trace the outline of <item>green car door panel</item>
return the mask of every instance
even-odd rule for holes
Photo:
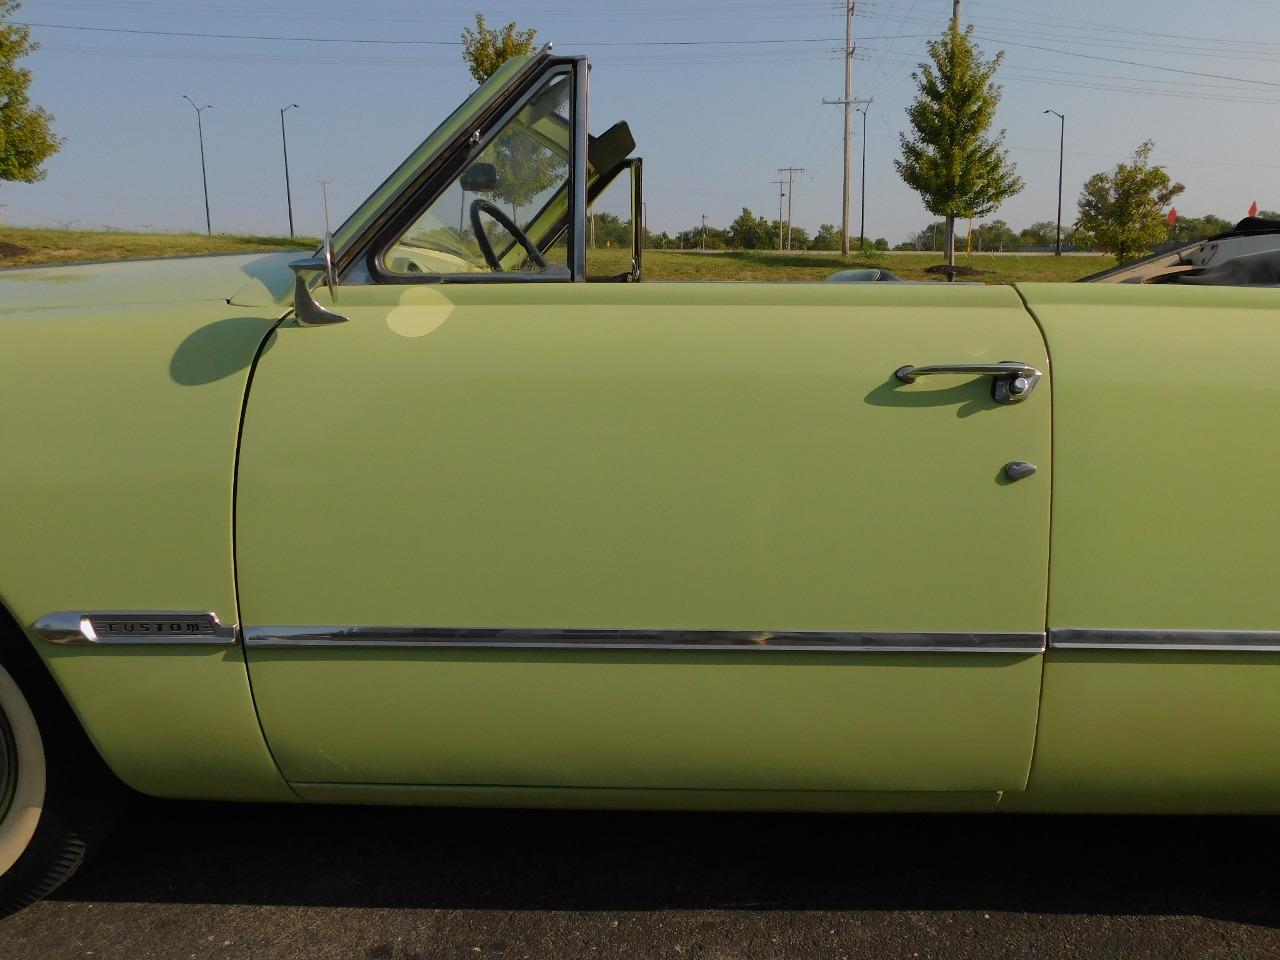
[[[1042,336],[1012,289],[952,286],[493,284],[460,286],[340,286],[336,305],[349,322],[319,329],[282,324],[258,365],[247,406],[237,488],[238,576],[250,671],[267,739],[287,778],[296,782],[696,789],[761,789],[991,792],[1024,788],[1030,763],[1040,685],[1049,530],[1051,388],[1048,375],[1022,404],[996,404],[990,376],[923,377],[908,386],[892,376],[903,364],[1023,362],[1048,370]],[[521,635],[557,630],[760,633],[757,649],[517,649]],[[797,652],[774,648],[771,633],[868,636],[873,649]],[[439,646],[428,631],[442,629],[499,633],[484,650]],[[875,643],[909,634],[943,646],[928,653],[875,649]],[[1038,475],[1012,484],[1002,469],[1016,459],[1039,465]],[[402,643],[364,643],[368,629],[394,632]],[[288,642],[301,627],[317,643]]]
[[[9,549],[0,554],[0,596],[15,623],[34,637],[36,622],[54,611],[208,611],[229,626],[238,623],[233,573],[231,523],[235,456],[242,403],[252,359],[281,312],[229,307],[224,299],[252,277],[260,258],[245,257],[4,272],[1,277],[0,408],[7,451],[3,466],[0,521]],[[57,644],[36,640],[38,650],[105,760],[129,785],[151,794],[283,800],[290,795],[262,742],[240,646]],[[176,296],[183,288],[198,300],[155,302],[156,290]]]
[[[1048,626],[1051,634],[1035,763],[1027,794],[1002,800],[1001,809],[1280,811],[1280,758],[1271,747],[1280,737],[1280,652],[1280,609],[1274,574],[1280,567],[1280,517],[1275,508],[1275,478],[1280,472],[1280,447],[1273,436],[1280,417],[1280,389],[1273,374],[1280,362],[1280,290],[1131,285],[1030,285],[1020,288],[1045,333],[1054,366],[1054,513]]]

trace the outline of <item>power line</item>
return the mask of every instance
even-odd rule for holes
[[[975,35],[977,39],[993,43],[1000,43],[1085,59],[1114,63],[1141,68],[1201,77],[1253,84],[1271,87],[1280,88],[1280,82],[1259,80],[1158,65],[1056,49],[1033,44],[1004,40]]]
[[[220,39],[289,42],[460,47],[461,41],[374,38],[343,38],[273,35],[217,33],[41,23],[32,21],[13,22],[17,25],[37,28],[135,35],[204,39]],[[840,41],[838,37],[808,37],[804,38],[767,38],[745,39],[625,41],[596,41],[571,43],[568,45],[593,46],[712,46],[767,45],[795,43],[831,43]]]

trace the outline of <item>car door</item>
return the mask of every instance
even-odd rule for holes
[[[348,285],[316,296],[348,321],[318,328],[282,323],[256,367],[247,404],[237,485],[237,560],[242,622],[256,702],[273,755],[293,783],[884,791],[1019,791],[1027,780],[1035,729],[1045,617],[1050,477],[1050,384],[1047,376],[1019,403],[997,403],[988,375],[893,376],[903,364],[1025,361],[1047,372],[1043,340],[1013,289],[962,285],[516,283]],[[1040,470],[1014,483],[1004,469],[1017,460]]]

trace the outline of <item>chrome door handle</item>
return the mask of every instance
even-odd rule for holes
[[[978,364],[942,364],[923,366],[905,365],[894,372],[895,378],[905,384],[914,383],[921,376],[942,375],[993,376],[992,396],[997,403],[1010,404],[1021,402],[1029,396],[1042,377],[1042,372],[1029,364],[1013,361],[1003,361],[998,363]]]

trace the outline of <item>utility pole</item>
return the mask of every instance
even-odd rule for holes
[[[289,234],[291,238],[295,236],[294,223],[292,208],[287,143],[285,127],[285,113],[290,109],[299,108],[298,104],[294,103],[280,109],[283,154],[289,227]]]
[[[1050,109],[1043,112],[1047,114],[1052,114],[1060,118],[1060,165],[1059,174],[1057,228],[1055,247],[1055,255],[1059,257],[1062,255],[1062,219],[1065,147],[1065,115],[1055,110]]]
[[[844,105],[844,155],[841,252],[845,258],[849,255],[850,203],[851,187],[851,115],[853,107],[867,101],[855,100],[852,96],[852,64],[856,49],[853,37],[853,24],[855,12],[856,0],[846,0],[846,27],[844,67],[844,96],[840,99],[823,99],[823,103],[829,105]]]
[[[779,185],[779,235],[778,240],[779,244],[778,248],[780,252],[783,250],[783,238],[784,234],[783,225],[783,203],[786,193],[784,189],[787,184],[786,180],[780,179],[769,183]]]
[[[207,233],[212,236],[207,183],[207,174],[203,141],[202,122],[202,111],[212,108],[210,104],[200,108],[188,95],[183,95],[183,99],[187,100],[196,112],[197,117],[201,162]]]
[[[792,249],[792,232],[791,228],[792,218],[792,206],[794,191],[794,175],[797,173],[805,173],[805,168],[788,167],[778,169],[779,174],[786,173],[788,177],[788,186],[786,244],[786,249]]]
[[[960,10],[961,0],[953,0],[953,23],[958,29],[960,20]]]
[[[706,247],[706,233],[707,217],[704,212],[701,216],[702,227],[701,248],[705,253]]]
[[[868,98],[863,106],[858,110],[862,115],[862,159],[861,182],[861,214],[860,237],[860,250],[865,250],[866,229],[866,165],[867,143],[867,111],[873,102],[873,98]]]

